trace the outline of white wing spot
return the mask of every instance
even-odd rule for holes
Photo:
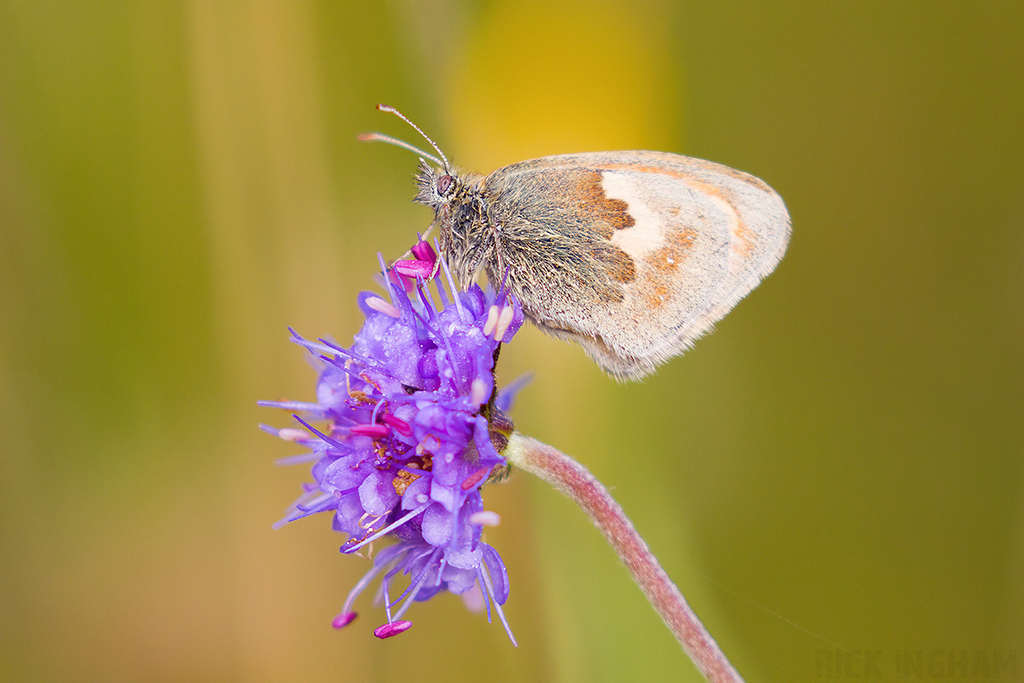
[[[607,198],[625,201],[629,215],[634,219],[634,226],[615,230],[611,241],[618,246],[637,262],[648,253],[665,244],[662,232],[662,222],[659,216],[642,202],[641,194],[637,192],[636,183],[629,175],[610,171],[602,171],[602,187]]]

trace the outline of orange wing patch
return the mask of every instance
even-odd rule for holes
[[[629,214],[627,203],[620,199],[612,199],[608,198],[602,185],[602,175],[600,171],[589,170],[581,174],[579,182],[581,206],[585,207],[596,223],[606,225],[616,230],[632,227],[635,223],[634,218]]]
[[[644,259],[645,265],[655,271],[668,275],[675,271],[679,266],[689,255],[693,248],[697,235],[696,231],[691,228],[684,228],[663,236],[667,244],[656,249],[647,254]]]
[[[672,287],[675,272],[691,253],[697,237],[696,230],[688,227],[671,232],[664,236],[666,244],[651,251],[644,258],[644,273],[648,286],[645,302],[650,309],[656,309],[671,299]]]
[[[653,280],[650,287],[643,293],[645,294],[644,301],[649,309],[655,310],[668,301],[671,297],[671,291],[664,279],[659,278]]]

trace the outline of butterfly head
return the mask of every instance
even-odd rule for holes
[[[438,215],[444,205],[448,204],[456,197],[463,194],[464,189],[463,184],[457,174],[447,167],[434,167],[421,158],[416,177],[418,192],[415,198],[415,202],[431,207]]]

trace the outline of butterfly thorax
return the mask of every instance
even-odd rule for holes
[[[422,162],[417,177],[418,193],[414,201],[430,207],[435,213],[434,223],[439,231],[439,242],[442,253],[456,279],[465,287],[474,279],[480,269],[494,257],[496,246],[494,231],[488,226],[486,203],[480,191],[482,176],[475,174],[463,174],[454,169],[433,168]]]

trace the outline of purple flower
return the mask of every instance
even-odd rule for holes
[[[502,451],[512,427],[503,414],[512,392],[496,397],[493,369],[500,343],[509,341],[524,321],[520,305],[502,293],[485,292],[475,285],[453,295],[436,287],[437,305],[422,278],[437,270],[433,250],[422,241],[413,251],[416,260],[399,262],[386,281],[390,302],[374,293],[362,292],[358,302],[367,319],[348,350],[324,339],[313,343],[293,334],[293,340],[315,355],[320,369],[315,402],[263,402],[259,404],[303,413],[302,428],[263,429],[309,448],[311,452],[285,459],[288,463],[313,461],[313,479],[278,526],[320,512],[333,513],[333,528],[349,535],[340,551],[351,554],[388,535],[398,542],[377,552],[372,569],[354,586],[333,625],[341,629],[357,616],[350,610],[356,597],[379,575],[388,622],[374,631],[381,638],[397,635],[412,624],[401,619],[413,601],[424,601],[445,590],[485,604],[489,615],[492,602],[511,639],[515,642],[501,609],[508,596],[507,572],[498,552],[480,540],[483,525],[496,523],[497,516],[484,511],[480,488],[489,479],[507,471]],[[407,588],[393,596],[393,580],[400,574],[409,576]],[[321,432],[309,423],[326,422]]]

